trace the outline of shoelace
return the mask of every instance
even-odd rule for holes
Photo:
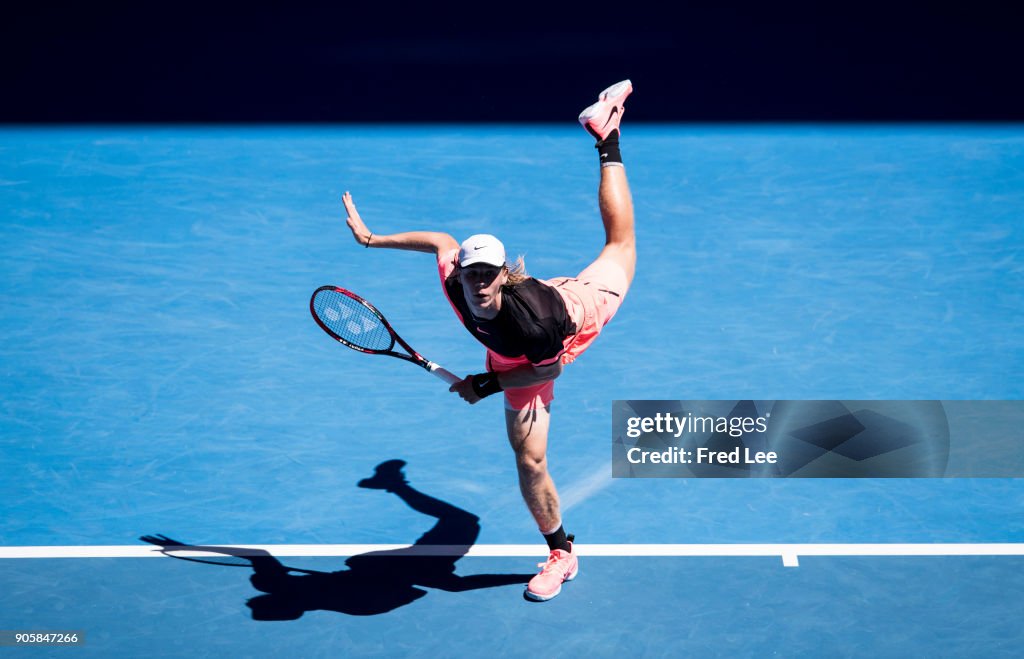
[[[556,565],[560,559],[552,552],[546,562],[547,563],[538,563],[537,567],[543,568],[541,572],[551,572]]]

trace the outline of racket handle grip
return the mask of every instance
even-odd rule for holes
[[[450,385],[460,382],[463,378],[457,376],[437,364],[429,361],[426,368],[433,374]]]

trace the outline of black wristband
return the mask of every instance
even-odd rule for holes
[[[477,396],[481,399],[504,390],[499,382],[497,373],[491,372],[484,373],[473,375],[471,381],[472,387]]]

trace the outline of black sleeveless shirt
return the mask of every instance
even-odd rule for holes
[[[449,299],[458,311],[465,326],[471,334],[491,350],[503,356],[512,358],[524,356],[532,363],[538,363],[554,358],[562,352],[564,340],[576,332],[577,328],[569,316],[561,295],[552,287],[532,278],[513,286],[507,285],[501,288],[502,301],[500,310],[495,318],[487,320],[474,317],[465,299],[462,285],[456,270],[445,279],[444,286]]]

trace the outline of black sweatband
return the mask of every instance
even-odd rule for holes
[[[622,158],[619,143],[619,134],[617,129],[612,131],[606,139],[598,142],[595,147],[599,152],[599,159],[602,167],[611,163],[622,164]]]
[[[486,372],[479,374],[473,375],[471,382],[474,393],[481,399],[504,390],[499,382],[498,374],[493,372]]]

